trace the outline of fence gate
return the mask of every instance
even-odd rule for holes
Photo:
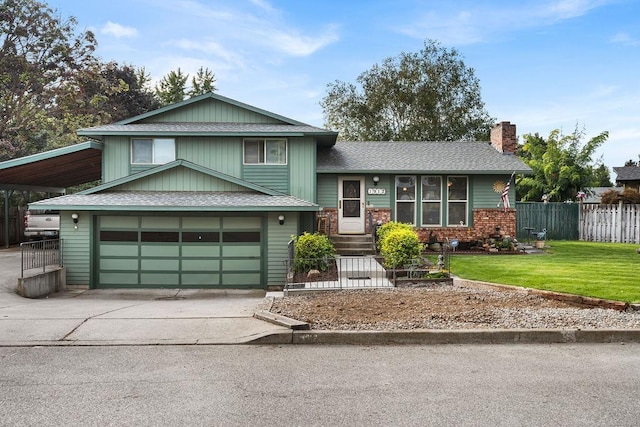
[[[517,238],[522,241],[528,239],[526,228],[532,228],[536,231],[547,229],[546,239],[559,240],[578,240],[579,236],[579,204],[565,203],[516,202],[516,216]]]

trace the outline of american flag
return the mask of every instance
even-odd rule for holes
[[[504,211],[507,211],[510,207],[509,197],[508,195],[510,188],[511,182],[514,176],[515,172],[516,171],[514,171],[511,176],[504,189],[501,196],[502,204],[503,202]]]

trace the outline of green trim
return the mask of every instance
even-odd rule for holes
[[[123,177],[78,193],[76,194],[86,195],[93,194],[144,178],[172,169],[179,167],[185,167],[212,177],[238,185],[257,192],[272,196],[285,195],[285,194],[220,172],[210,169],[182,159],[179,159],[169,163],[151,168],[135,174]]]
[[[23,157],[5,161],[0,163],[0,170],[28,164],[57,157],[64,156],[73,153],[83,151],[89,149],[103,150],[103,144],[93,141],[87,141],[85,142],[44,152]]]
[[[115,206],[93,205],[57,205],[53,204],[39,205],[35,202],[28,205],[33,209],[67,210],[88,211],[104,211],[113,212],[117,211],[128,212],[205,212],[211,213],[222,212],[271,212],[275,211],[298,212],[315,212],[320,211],[321,206],[248,206],[244,207],[240,206],[216,207],[184,206]]]

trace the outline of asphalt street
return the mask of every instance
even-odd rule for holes
[[[636,426],[640,417],[640,344],[627,344],[529,345],[350,346],[118,346],[96,347],[0,347],[0,424],[10,426],[36,425],[49,426],[85,425],[178,426],[186,425],[237,426],[444,426]]]

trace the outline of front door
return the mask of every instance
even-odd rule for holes
[[[365,220],[364,177],[341,177],[338,182],[339,186],[338,193],[338,233],[343,234],[364,234],[365,230]]]

